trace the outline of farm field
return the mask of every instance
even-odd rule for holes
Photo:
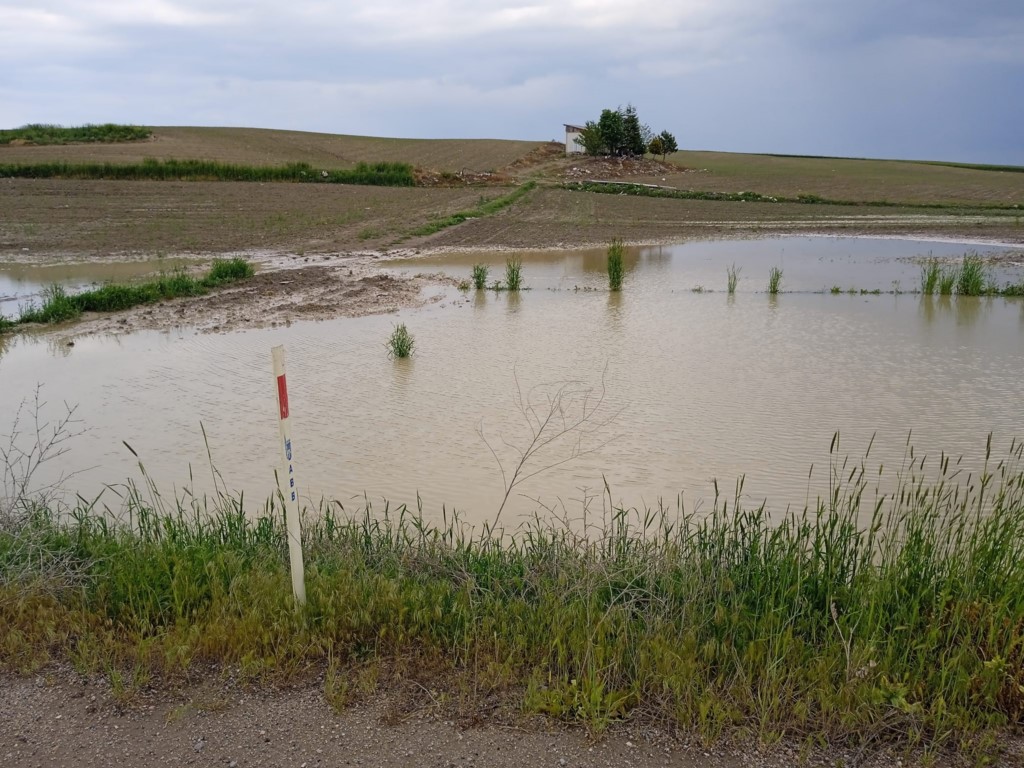
[[[0,501],[0,626],[0,703],[27,705],[0,728],[0,753],[18,765],[41,762],[192,761],[335,764],[339,756],[384,765],[519,764],[598,765],[856,765],[1021,764],[1024,451],[1015,403],[1024,398],[1020,335],[1024,330],[1024,172],[899,161],[679,152],[664,160],[566,157],[557,142],[390,139],[249,129],[156,127],[151,137],[126,143],[0,146],[0,428],[6,473]],[[304,507],[308,604],[289,592],[280,469],[292,470],[292,440],[277,433],[277,417],[295,419],[294,500]],[[325,183],[329,171],[382,162],[401,164],[404,187]],[[250,170],[300,163],[293,181],[214,181],[217,163]],[[287,345],[292,418],[281,378],[271,387],[268,350]],[[199,160],[195,175],[144,176],[162,162]],[[75,179],[17,168],[98,165]],[[105,164],[139,166],[135,180],[117,180]],[[54,437],[17,448],[33,427]]]

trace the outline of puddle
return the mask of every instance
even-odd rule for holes
[[[8,433],[19,402],[41,383],[50,421],[70,402],[85,432],[71,443],[73,450],[40,473],[40,479],[80,470],[72,485],[86,496],[138,473],[138,460],[123,445],[129,443],[167,495],[191,483],[201,490],[213,485],[201,425],[224,483],[259,503],[272,491],[279,447],[269,349],[285,344],[298,481],[305,497],[335,496],[348,507],[422,502],[425,514],[436,519],[454,507],[473,523],[494,518],[517,460],[534,436],[520,405],[532,393],[530,418],[562,415],[548,406],[562,384],[572,387],[564,418],[578,414],[583,386],[591,388],[590,407],[605,393],[596,415],[529,461],[501,519],[510,524],[527,514],[599,514],[606,481],[616,504],[641,505],[711,502],[715,478],[726,496],[744,475],[744,502],[782,510],[828,488],[829,447],[835,431],[841,434],[840,453],[859,459],[873,440],[868,469],[894,471],[903,460],[909,435],[919,455],[965,455],[964,471],[978,468],[990,431],[997,458],[1024,429],[1019,403],[1024,402],[1024,300],[815,293],[833,284],[889,290],[894,279],[916,288],[915,255],[962,256],[965,246],[910,241],[793,238],[782,240],[705,243],[634,251],[622,293],[605,292],[602,252],[523,254],[524,293],[470,292],[444,305],[393,315],[345,319],[218,335],[180,331],[73,339],[12,336],[0,350],[0,433]],[[468,275],[468,265],[485,259],[499,271],[504,254],[451,255],[392,268]],[[404,322],[416,338],[415,355],[409,360],[389,360],[384,343],[397,322]],[[784,268],[783,290],[807,291],[770,296],[764,292],[770,266]],[[725,266],[734,262],[742,269],[736,296],[725,293]],[[1012,264],[999,279],[1015,279]]]

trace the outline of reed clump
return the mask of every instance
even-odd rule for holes
[[[472,270],[472,279],[474,287],[479,290],[484,289],[486,286],[489,273],[489,266],[481,263],[473,265]]]
[[[921,267],[921,292],[926,295],[932,295],[936,293],[940,295],[975,296],[997,296],[1014,297],[1024,295],[1024,283],[1013,284],[1008,283],[1001,287],[994,281],[984,259],[976,253],[966,253],[958,265],[943,266],[939,259],[931,258]]]
[[[781,269],[777,267],[772,267],[770,271],[768,285],[768,293],[772,295],[777,295],[780,289],[783,273]]]
[[[617,291],[621,290],[624,273],[624,256],[625,250],[622,241],[618,239],[614,239],[608,249],[607,256],[607,268],[609,279],[609,287],[611,291]]]
[[[734,499],[716,497],[710,510],[699,515],[682,508],[592,510],[586,527],[536,519],[511,532],[469,529],[456,517],[432,524],[416,509],[348,509],[333,501],[305,511],[307,605],[296,607],[291,596],[283,509],[276,498],[246,510],[240,496],[183,494],[176,499],[128,482],[111,510],[80,498],[72,509],[27,505],[23,520],[0,528],[0,667],[27,672],[64,660],[84,674],[138,673],[139,679],[173,681],[218,664],[253,682],[289,680],[332,665],[415,659],[427,685],[465,690],[599,730],[618,718],[649,718],[696,733],[708,742],[735,737],[812,739],[869,751],[890,747],[959,750],[982,762],[995,756],[998,737],[1024,719],[1024,474],[1021,443],[1014,443],[1005,459],[989,462],[978,476],[963,476],[950,458],[909,458],[891,495],[872,488],[873,469],[835,459],[831,492],[806,509],[772,520],[764,506],[745,507],[740,483]]]
[[[394,328],[388,340],[387,345],[390,356],[396,358],[408,358],[412,354],[415,342],[414,336],[408,330],[405,324],[401,323]]]
[[[505,271],[505,279],[503,285],[504,289],[510,291],[519,291],[522,286],[522,261],[520,257],[516,256],[512,256],[506,260]]]
[[[738,283],[739,276],[741,268],[736,267],[735,262],[729,267],[727,267],[727,291],[729,295],[735,294]]]

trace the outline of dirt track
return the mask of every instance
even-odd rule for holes
[[[361,766],[433,768],[549,766],[553,768],[615,768],[667,766],[673,768],[776,768],[851,765],[873,768],[917,764],[912,756],[877,749],[823,750],[794,744],[705,746],[691,736],[669,734],[657,728],[628,723],[616,725],[599,737],[577,728],[512,713],[468,719],[436,700],[430,690],[411,679],[391,685],[387,690],[335,713],[325,699],[321,682],[282,690],[260,691],[212,680],[178,692],[143,691],[127,702],[113,694],[103,681],[87,681],[64,669],[35,677],[0,677],[0,761],[6,768],[186,765],[244,768],[248,766],[286,766],[293,767]],[[1021,765],[1021,743],[1005,744],[1004,765]],[[953,755],[933,757],[930,765],[962,765]]]

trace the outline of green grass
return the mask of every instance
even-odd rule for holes
[[[306,163],[293,163],[277,166],[256,166],[225,163],[203,160],[147,159],[140,163],[79,163],[57,162],[26,164],[0,164],[0,177],[127,180],[216,181],[330,183],[384,186],[413,186],[415,182],[412,166],[406,163],[383,162],[375,163],[359,163],[352,169],[333,170],[317,169]]]
[[[460,224],[470,219],[479,218],[493,214],[515,203],[536,187],[536,181],[529,181],[507,194],[482,203],[470,210],[460,211],[432,221],[410,233],[414,237],[431,235],[446,228]]]
[[[1024,283],[1018,284],[1006,283],[1003,287],[998,286],[992,278],[984,259],[976,253],[966,253],[959,265],[943,267],[939,259],[931,258],[922,266],[921,277],[921,293],[928,295],[936,293],[943,295],[974,296],[995,296],[1014,297],[1024,295]]]
[[[472,280],[476,290],[485,289],[489,272],[489,267],[485,264],[475,264],[472,268]]]
[[[780,289],[783,273],[781,269],[777,267],[772,267],[770,271],[768,285],[768,293],[772,295],[778,294]]]
[[[522,261],[520,257],[512,256],[506,259],[505,272],[505,279],[503,285],[504,289],[510,291],[519,291],[522,286]]]
[[[58,323],[76,319],[84,312],[111,312],[122,311],[136,306],[179,297],[202,295],[210,289],[250,277],[254,274],[254,267],[244,258],[215,259],[209,271],[199,279],[182,272],[169,273],[147,282],[135,284],[109,284],[76,294],[67,294],[63,286],[55,284],[44,290],[41,306],[32,304],[23,308],[18,323]]]
[[[1024,475],[1021,443],[1013,444],[1007,457],[966,478],[948,458],[908,458],[891,495],[875,495],[873,468],[833,458],[831,492],[806,509],[771,520],[764,507],[744,507],[740,482],[734,499],[717,497],[701,515],[680,508],[606,509],[603,526],[582,530],[536,519],[511,532],[468,529],[455,517],[436,525],[407,508],[346,510],[336,501],[305,511],[306,605],[297,607],[291,597],[285,527],[277,499],[247,510],[240,496],[166,496],[128,482],[111,512],[81,499],[64,513],[17,498],[0,531],[0,667],[30,673],[54,662],[68,662],[82,674],[117,676],[118,685],[182,681],[218,668],[249,682],[285,682],[331,671],[325,693],[337,701],[339,675],[385,662],[416,670],[416,680],[452,701],[506,702],[514,709],[583,723],[596,732],[624,717],[694,732],[707,743],[740,738],[772,743],[785,738],[870,752],[891,747],[957,751],[979,761],[996,757],[1000,738],[1024,719]]]
[[[741,268],[737,268],[735,264],[733,264],[729,267],[727,267],[727,293],[731,295],[735,294],[738,283],[739,275],[741,271]]]
[[[16,141],[34,145],[58,145],[72,143],[104,143],[137,141],[149,138],[153,134],[151,129],[141,126],[106,123],[108,124],[87,124],[82,126],[68,127],[46,124],[31,124],[13,129],[0,129],[0,146]]]
[[[926,295],[933,295],[938,288],[941,277],[942,269],[937,259],[929,259],[921,269],[921,292]]]
[[[607,267],[609,279],[609,287],[611,291],[617,291],[621,290],[624,273],[624,247],[621,240],[614,239],[608,249],[607,256]]]
[[[405,324],[403,323],[396,326],[393,330],[388,340],[387,345],[389,356],[396,358],[406,358],[412,355],[415,342],[414,336],[408,330]]]

